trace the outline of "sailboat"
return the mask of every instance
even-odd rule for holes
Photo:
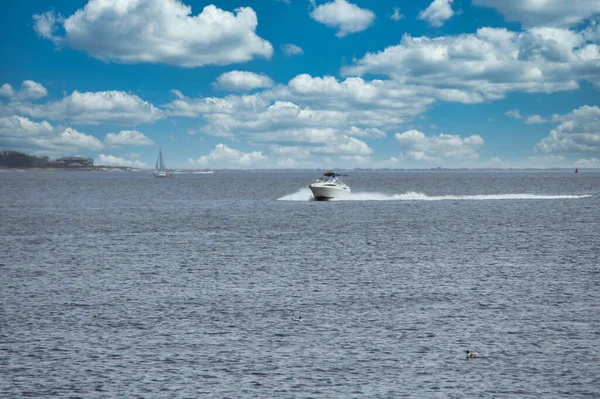
[[[169,178],[173,177],[173,175],[167,171],[166,165],[163,158],[162,152],[159,148],[159,155],[156,162],[154,172],[154,177],[159,178]]]

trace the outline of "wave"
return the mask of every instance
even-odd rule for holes
[[[592,197],[592,195],[560,195],[538,194],[529,194],[525,193],[519,194],[497,194],[475,195],[451,195],[431,196],[417,192],[408,192],[401,194],[387,194],[375,192],[360,192],[356,193],[352,193],[351,197],[344,201],[432,201],[455,200],[533,200],[556,199],[578,199]],[[314,199],[309,189],[301,189],[298,191],[279,198],[280,201],[310,201]]]

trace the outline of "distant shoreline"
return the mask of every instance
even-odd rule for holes
[[[467,171],[496,171],[500,172],[523,171],[573,171],[574,174],[574,168],[409,168],[387,169],[389,168],[377,169],[362,168],[356,169],[348,169],[336,168],[336,170],[351,172],[444,172]],[[129,167],[113,166],[93,166],[95,167],[69,168],[51,168],[29,167],[16,167],[10,168],[4,167],[0,167],[0,171],[9,172],[33,171],[52,172],[105,172],[110,171],[143,172],[151,173],[153,169],[146,169]],[[232,172],[321,172],[324,170],[320,168],[318,169],[170,169],[171,172],[180,173],[193,173]],[[579,172],[588,171],[600,171],[600,168],[584,168],[578,167]]]

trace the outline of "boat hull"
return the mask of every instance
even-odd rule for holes
[[[172,178],[173,176],[172,174],[163,172],[159,172],[161,173],[154,173],[154,177],[157,178]]]
[[[340,186],[333,187],[329,186],[310,185],[309,187],[313,195],[314,199],[320,201],[339,200],[348,199],[351,194],[350,188],[347,186],[340,187]]]

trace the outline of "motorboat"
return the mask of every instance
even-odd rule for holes
[[[321,178],[309,185],[309,187],[313,195],[315,200],[324,201],[339,199],[346,199],[350,197],[351,193],[350,187],[348,185],[341,181],[340,177],[345,175],[330,171],[328,171],[323,174]]]

